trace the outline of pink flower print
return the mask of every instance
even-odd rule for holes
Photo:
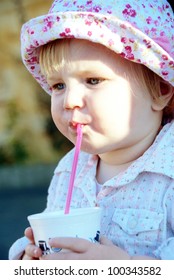
[[[152,22],[152,18],[149,16],[146,20],[147,24],[151,24]]]
[[[126,57],[126,54],[123,52],[122,53],[121,51],[120,56],[124,58]]]
[[[162,55],[162,59],[164,60],[168,60],[168,59],[167,55]]]
[[[44,31],[42,32],[47,32],[49,28],[50,29],[51,29],[53,25],[54,22],[51,20],[51,17],[47,17],[49,18],[44,19],[44,24],[45,24],[42,30]]]
[[[136,16],[136,11],[132,9],[130,8],[132,8],[131,5],[127,4],[126,6],[126,10],[125,8],[122,13],[127,16],[134,17]]]
[[[153,28],[150,30],[154,33],[156,33],[157,29],[155,28]]]
[[[45,25],[42,29],[43,32],[47,32],[47,27]]]
[[[95,6],[94,8],[94,12],[98,13],[99,11],[100,13],[101,7],[99,6]]]
[[[168,74],[168,72],[166,71],[162,71],[162,75],[165,76],[169,75]]]
[[[129,42],[132,43],[134,43],[134,39],[129,38],[129,39],[125,37],[122,37],[121,40],[122,43],[125,44]],[[129,50],[129,47],[128,48]],[[131,48],[131,47],[130,46],[130,48]]]
[[[126,9],[124,9],[122,13],[125,15],[128,15],[128,10]]]
[[[160,12],[161,14],[163,12],[163,8],[162,7],[158,7],[158,9]]]
[[[108,41],[109,45],[110,46],[114,45],[114,41],[111,39]]]
[[[155,26],[159,26],[159,24],[158,20],[155,20],[154,22]]]
[[[89,26],[91,26],[92,22],[88,20],[85,20],[85,24]]]
[[[74,35],[68,33],[71,33],[71,29],[69,28],[65,28],[65,32],[63,32],[59,34],[61,36],[59,37],[73,38],[74,38]]]
[[[35,40],[33,41],[34,45],[32,45],[32,44],[28,46],[30,47],[26,49],[26,51],[28,55],[32,55],[32,50],[39,46],[39,44],[37,40]]]
[[[144,30],[145,34],[147,34],[148,35],[150,31],[149,28],[145,27]]]
[[[101,21],[100,20],[96,18],[95,20],[94,18],[94,23],[95,21],[96,25],[99,25],[100,22],[103,22]]]
[[[146,44],[147,48],[151,48],[151,44],[150,41],[149,41],[145,39],[142,41]]]
[[[112,10],[110,9],[111,10],[107,10],[108,15],[109,14],[112,14]]]
[[[65,31],[66,33],[70,33],[71,31],[71,29],[70,28],[66,28]]]
[[[44,22],[48,28],[51,28],[53,26],[53,22],[51,17],[46,17],[48,18],[44,19]]]
[[[69,4],[69,2],[66,2],[62,5],[65,7],[67,7]]]
[[[153,237],[146,235],[145,234],[145,239],[146,241],[150,241],[151,243],[151,238]],[[152,227],[152,229],[153,229],[153,228]]]
[[[122,37],[121,40],[121,42],[125,44],[126,42],[127,44],[127,38],[126,37]]]
[[[171,62],[170,60],[169,65],[174,68],[174,62],[172,60]]]
[[[120,28],[124,29],[128,29],[127,28],[125,24],[120,24]]]
[[[78,4],[77,8],[80,10],[78,11],[82,10],[83,11],[85,7],[83,5],[79,6]]]
[[[51,28],[53,24],[54,23],[50,21],[47,23],[47,27],[50,28]]]
[[[134,54],[132,52],[132,48],[130,46],[126,46],[125,49],[125,53],[123,52],[120,54],[121,56],[130,60],[134,60]]]
[[[165,62],[160,62],[160,64],[159,64],[161,69],[165,67]]]
[[[130,46],[126,46],[125,48],[127,53],[131,53],[132,52],[132,48]]]
[[[32,57],[30,60],[31,63],[37,63],[38,61],[37,55],[36,57]]]
[[[87,36],[92,36],[92,32],[90,31],[89,30],[87,34],[89,35]]]
[[[33,57],[30,59],[26,59],[27,63],[32,65],[38,62],[38,58],[37,57]]]
[[[60,33],[60,36],[63,37],[68,37],[67,34],[71,32],[71,29],[69,28],[65,28],[65,32]]]
[[[66,37],[66,33],[64,32],[63,32],[59,34],[61,38],[62,37]]]
[[[135,17],[136,15],[136,11],[134,10],[130,10],[129,14],[131,17]]]
[[[130,38],[129,41],[130,43],[134,43],[135,41],[135,40]]]
[[[130,60],[134,60],[134,54],[132,52],[131,54],[127,54],[126,57],[127,58]]]
[[[37,47],[39,47],[39,42],[36,40],[34,40],[34,48]]]

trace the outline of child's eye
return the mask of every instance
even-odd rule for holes
[[[51,87],[55,90],[60,91],[64,89],[65,89],[66,85],[63,83],[58,83],[52,86],[54,87]]]
[[[87,84],[94,85],[96,85],[102,82],[104,79],[100,78],[87,78],[86,80]]]

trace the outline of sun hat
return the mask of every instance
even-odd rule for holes
[[[97,43],[99,43],[119,54],[126,59],[145,65],[165,80],[174,86],[174,15],[170,4],[165,0],[147,0],[143,1],[137,0],[72,0],[55,0],[52,5],[48,13],[30,20],[22,26],[21,35],[21,53],[23,62],[29,71],[47,93],[51,94],[51,88],[47,83],[46,78],[41,72],[39,62],[39,47],[56,39],[69,38],[85,39]]]

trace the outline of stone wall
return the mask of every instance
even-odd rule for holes
[[[20,30],[23,23],[24,22],[31,18],[47,12],[52,2],[48,0],[1,0],[0,7],[0,64],[0,164],[2,164],[3,158],[9,163],[13,163],[15,160],[15,156],[17,161],[23,160],[37,162],[47,162],[54,161],[57,155],[46,132],[45,133],[46,122],[50,114],[49,109],[50,97],[46,95],[28,72],[21,61],[20,52]]]

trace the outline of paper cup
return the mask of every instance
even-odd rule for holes
[[[48,243],[49,239],[55,237],[70,237],[83,238],[88,240],[92,242],[96,242],[99,240],[100,228],[101,213],[101,209],[97,207],[92,207],[90,208],[85,208],[71,209],[69,214],[64,214],[64,211],[46,212],[31,215],[27,217],[30,224],[32,228],[34,234],[35,244],[40,247],[44,255],[54,252],[58,252],[62,250],[62,248],[51,248]]]

